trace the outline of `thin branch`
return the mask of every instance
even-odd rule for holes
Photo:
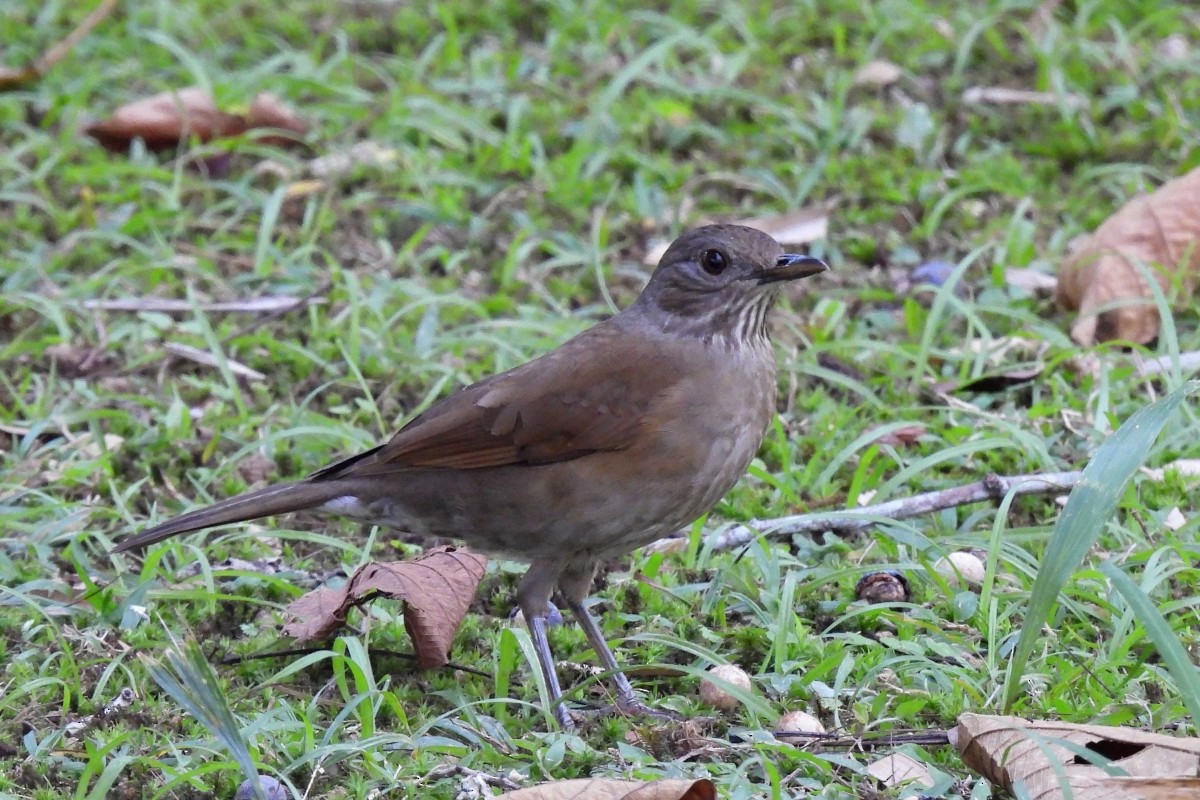
[[[1010,476],[988,475],[983,480],[967,485],[917,495],[846,511],[805,514],[767,520],[756,520],[716,532],[707,538],[705,544],[713,550],[731,549],[745,544],[762,535],[781,536],[818,533],[828,531],[847,533],[865,529],[876,524],[879,518],[898,520],[977,502],[1000,500],[1010,493],[1017,495],[1053,493],[1069,490],[1079,482],[1082,472],[1073,471]]]
[[[163,349],[169,354],[207,367],[220,367],[220,362],[211,352],[180,343],[168,342],[163,345]],[[227,356],[225,361],[231,373],[246,380],[261,381],[266,379],[265,375]]]
[[[1135,358],[1135,367],[1137,376],[1143,376],[1167,372],[1173,369],[1174,358],[1168,355],[1149,359]],[[1181,352],[1177,357],[1181,372],[1190,373],[1200,369],[1200,351]]]
[[[0,67],[0,91],[15,89],[40,79],[77,44],[105,19],[110,15],[117,6],[117,0],[103,0],[69,35],[48,49],[32,63],[20,68]]]

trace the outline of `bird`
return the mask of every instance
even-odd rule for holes
[[[273,485],[182,514],[120,541],[112,552],[134,551],[186,532],[304,510],[350,518],[420,536],[456,539],[477,550],[529,563],[516,591],[516,602],[526,620],[558,725],[572,731],[576,724],[565,704],[545,629],[554,592],[572,612],[614,685],[617,709],[631,713],[654,713],[637,695],[585,605],[598,565],[674,532],[705,514],[732,488],[754,459],[776,410],[776,362],[767,317],[783,283],[823,273],[828,265],[813,256],[787,253],[770,235],[749,227],[724,223],[690,229],[672,242],[633,303],[540,357],[452,392],[409,421],[385,443],[325,467],[299,481]]]

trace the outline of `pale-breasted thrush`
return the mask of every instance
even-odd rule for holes
[[[760,231],[736,225],[712,225],[685,232],[667,250],[640,296],[630,307],[531,362],[456,391],[413,419],[386,443],[324,468],[301,481],[263,488],[174,518],[119,543],[114,552],[128,551],[189,531],[307,509],[350,517],[420,535],[455,538],[475,548],[529,562],[516,598],[527,621],[560,724],[571,728],[547,639],[545,621],[549,600],[556,589],[572,611],[616,686],[619,708],[644,710],[584,602],[600,560],[623,554],[681,528],[709,510],[739,479],[756,453],[775,410],[776,365],[766,320],[780,283],[813,275],[828,268],[814,257],[785,254],[775,240]]]

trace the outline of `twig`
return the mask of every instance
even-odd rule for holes
[[[33,62],[23,67],[17,68],[0,67],[0,91],[18,88],[39,79],[97,26],[110,15],[117,5],[117,0],[103,0],[69,35],[48,49]]]
[[[1145,376],[1169,371],[1173,369],[1174,359],[1169,355],[1145,360],[1135,357],[1136,371],[1137,376]],[[1192,351],[1184,353],[1179,353],[1178,362],[1181,372],[1189,373],[1200,369],[1200,351]]]
[[[762,535],[782,536],[830,531],[844,533],[861,530],[876,524],[878,518],[902,519],[971,503],[1002,499],[1006,494],[1023,495],[1066,491],[1079,482],[1082,472],[1073,471],[1010,476],[988,475],[983,480],[967,485],[926,493],[851,510],[799,515],[767,520],[755,520],[717,532],[707,537],[705,544],[713,550],[729,549],[743,545]]]
[[[172,342],[166,342],[162,348],[169,354],[199,364],[211,367],[219,367],[220,363],[216,357],[207,351],[184,344]],[[225,360],[231,373],[246,380],[261,381],[266,379],[265,375],[227,356]]]

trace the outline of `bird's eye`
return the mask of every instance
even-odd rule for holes
[[[718,275],[722,273],[728,265],[728,260],[725,254],[721,250],[715,249],[708,249],[703,252],[701,256],[701,265],[706,272],[712,275]]]

